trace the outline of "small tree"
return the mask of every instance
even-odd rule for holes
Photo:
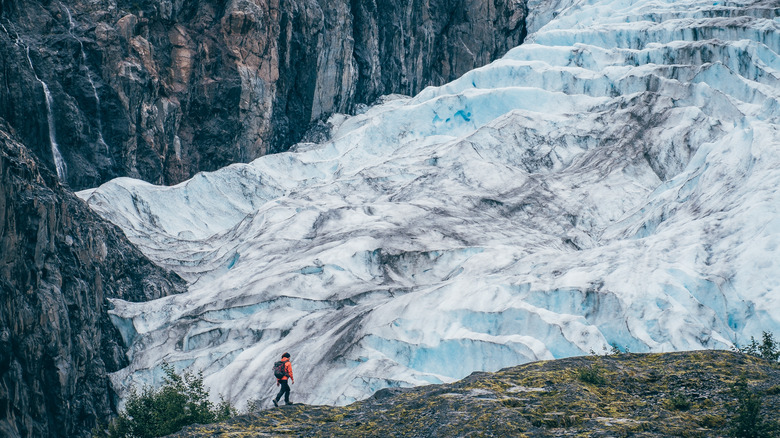
[[[762,342],[760,343],[753,337],[751,335],[751,342],[743,348],[736,347],[735,350],[741,353],[762,358],[771,362],[777,362],[780,358],[780,344],[774,338],[772,333],[764,331],[762,334]]]
[[[734,411],[735,415],[731,418],[729,432],[730,436],[742,438],[769,438],[774,437],[777,430],[777,425],[772,421],[767,421],[763,416],[761,412],[763,401],[761,394],[757,391],[750,388],[748,384],[746,376],[744,374],[733,384],[732,391],[738,401]]]
[[[760,353],[763,358],[771,362],[777,362],[780,357],[780,344],[774,340],[772,333],[766,332],[762,332],[762,342],[758,348]]]
[[[165,436],[176,432],[185,426],[193,424],[206,424],[227,419],[235,415],[236,411],[230,403],[224,400],[215,406],[209,399],[209,393],[203,382],[202,371],[195,375],[187,371],[182,375],[177,374],[172,365],[164,364],[163,368],[166,374],[163,386],[157,389],[145,385],[139,394],[135,387],[131,388],[124,411],[109,425],[108,430],[98,430],[93,434],[97,437],[122,438],[148,438]]]

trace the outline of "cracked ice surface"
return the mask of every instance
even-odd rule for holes
[[[130,365],[112,376],[120,395],[129,384],[156,382],[162,361],[204,372],[206,385],[240,405],[249,399],[270,397],[275,390],[270,366],[283,351],[291,352],[297,379],[292,391],[297,402],[346,404],[384,387],[451,381],[477,370],[492,370],[529,361],[599,352],[610,343],[637,352],[729,347],[766,331],[780,332],[780,83],[780,9],[772,2],[547,0],[530,2],[529,39],[501,59],[441,87],[429,88],[415,97],[392,96],[356,117],[336,116],[330,142],[299,145],[291,151],[199,175],[174,187],[160,187],[122,178],[81,194],[93,209],[117,224],[151,258],[190,281],[189,293],[145,303],[114,302],[113,319],[130,345]]]

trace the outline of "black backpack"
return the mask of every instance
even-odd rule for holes
[[[273,368],[274,374],[277,379],[282,379],[283,377],[287,377],[287,374],[285,366],[285,362],[281,361],[277,361],[276,363],[275,361]]]

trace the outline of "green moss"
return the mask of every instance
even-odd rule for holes
[[[722,415],[714,415],[706,414],[696,419],[696,424],[701,427],[716,430],[722,430],[726,426],[727,422],[726,418]]]
[[[579,379],[584,382],[595,385],[604,385],[608,382],[604,372],[602,368],[594,364],[594,365],[586,367],[579,369],[578,374]]]
[[[766,389],[765,394],[768,395],[780,395],[780,385],[774,385]]]
[[[506,398],[501,400],[501,403],[505,406],[511,408],[516,408],[525,406],[524,402],[520,400],[512,398]]]
[[[665,401],[668,409],[680,411],[688,411],[691,407],[691,401],[686,395],[682,394],[675,394]]]

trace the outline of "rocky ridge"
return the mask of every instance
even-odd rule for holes
[[[148,300],[184,291],[186,283],[177,276],[154,265],[129,242],[118,228],[101,219],[73,194],[58,183],[56,175],[38,164],[34,155],[20,143],[10,127],[0,118],[0,435],[6,437],[70,437],[87,436],[98,420],[108,418],[116,409],[113,392],[106,374],[127,366],[126,345],[108,317],[108,298],[120,298],[133,301]]]
[[[343,407],[297,405],[280,407],[234,418],[228,422],[202,426],[189,426],[174,437],[256,437],[284,435],[322,437],[398,437],[415,436],[438,437],[464,436],[565,437],[605,437],[624,436],[647,437],[725,437],[737,403],[733,388],[736,381],[744,375],[750,389],[763,398],[761,414],[770,420],[780,407],[780,366],[754,357],[725,351],[698,351],[657,354],[622,354],[603,356],[594,355],[531,363],[491,373],[475,373],[459,382],[406,389],[382,389],[369,399]]]
[[[116,176],[129,176],[160,184],[175,184],[203,170],[212,170],[287,149],[334,112],[351,112],[387,93],[415,94],[428,85],[440,85],[502,55],[524,39],[526,7],[524,0],[491,0],[429,1],[266,0],[196,1],[168,0],[32,1],[6,0],[0,9],[0,83],[0,117],[4,117],[39,158],[55,170],[55,156],[63,156],[62,177],[74,190],[94,187]]]

